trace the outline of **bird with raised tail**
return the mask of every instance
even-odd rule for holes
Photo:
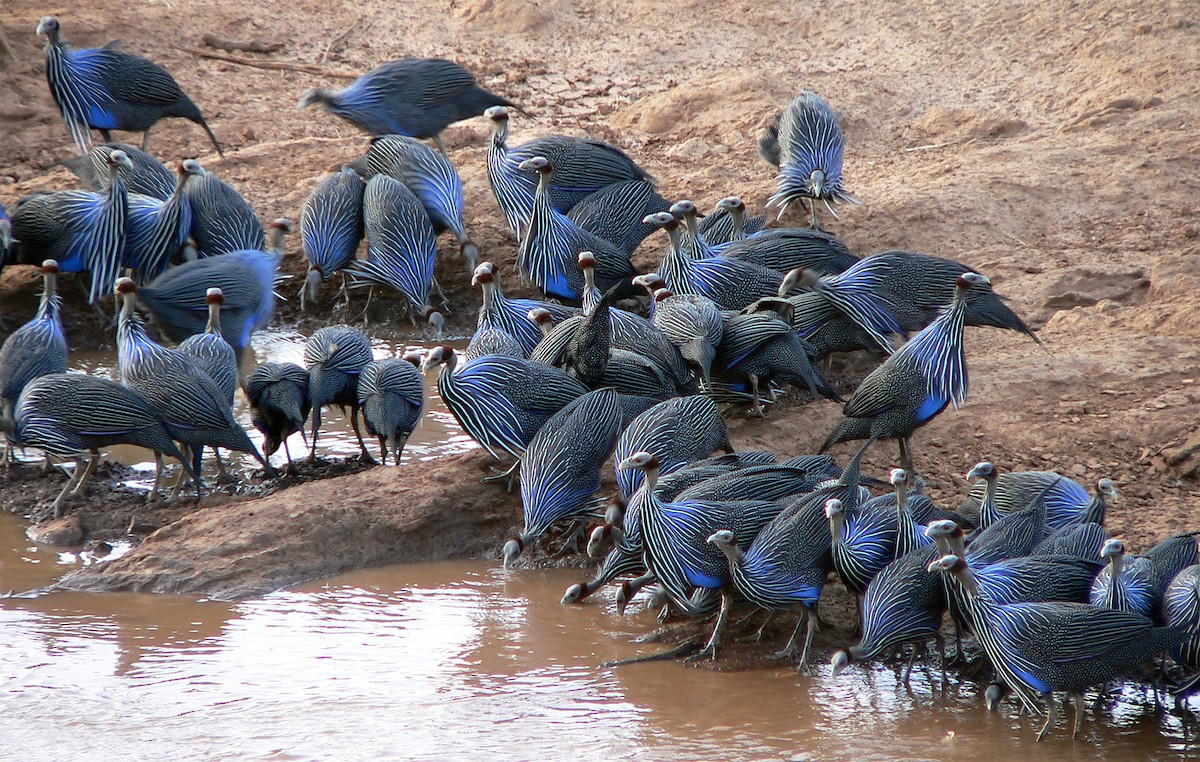
[[[519,536],[505,543],[502,552],[504,567],[509,567],[525,547],[536,541],[556,523],[571,521],[564,550],[577,550],[584,518],[599,509],[604,499],[598,496],[601,485],[601,468],[612,453],[622,425],[622,412],[617,393],[610,387],[583,395],[564,406],[539,429],[520,458],[520,486],[524,524]]]
[[[309,89],[302,96],[296,108],[301,109],[316,105],[374,135],[398,135],[422,139],[433,138],[443,155],[448,155],[440,133],[450,124],[479,115],[492,106],[516,106],[509,101],[479,86],[473,75],[459,64],[443,59],[405,58],[388,62],[364,74],[342,90]]]
[[[421,202],[433,226],[436,235],[448,230],[455,236],[469,273],[475,269],[479,252],[466,231],[463,208],[463,188],[460,176],[445,156],[412,138],[396,135],[387,135],[374,138],[367,154],[349,165],[368,181],[377,174],[386,174],[405,184]]]
[[[309,373],[296,363],[267,362],[257,367],[250,375],[245,384],[245,392],[251,408],[251,422],[264,437],[264,454],[270,458],[282,444],[285,450],[289,473],[294,473],[295,467],[286,441],[294,432],[304,436],[304,427],[311,410],[311,402],[309,394]]]
[[[401,456],[409,437],[420,422],[424,407],[424,383],[418,367],[421,361],[420,354],[408,353],[404,357],[372,361],[361,372],[357,389],[358,401],[368,433],[378,438],[381,450],[381,462],[385,464],[390,451],[394,464],[399,465]]]
[[[222,147],[198,108],[166,70],[144,58],[108,46],[98,49],[68,47],[62,38],[60,24],[56,18],[48,16],[39,21],[35,33],[45,37],[46,74],[51,94],[80,152],[86,152],[91,146],[91,129],[100,131],[105,141],[111,141],[110,131],[118,130],[143,132],[142,151],[147,149],[150,129],[162,118],[177,117],[188,119],[204,129],[218,154],[223,157]]]
[[[361,373],[374,360],[370,340],[357,328],[343,325],[319,328],[306,342],[304,350],[304,362],[309,374],[309,396],[312,407],[311,423],[310,462],[315,462],[322,408],[327,405],[336,404],[344,411],[348,405],[351,410],[351,424],[360,446],[361,458],[364,462],[375,463],[363,440],[358,421],[360,409],[358,386]]]
[[[315,300],[322,283],[354,261],[358,247],[365,235],[363,220],[364,183],[361,175],[349,166],[326,177],[317,185],[307,198],[300,217],[300,233],[302,250],[308,262],[308,271],[299,293],[300,309],[304,311],[308,300]],[[345,290],[345,278],[343,274],[343,290]]]

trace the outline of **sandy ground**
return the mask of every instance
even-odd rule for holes
[[[817,90],[839,110],[847,137],[847,184],[864,206],[845,208],[829,226],[858,254],[898,247],[956,258],[982,271],[1039,332],[1048,352],[1021,335],[969,328],[967,340],[972,389],[965,408],[943,415],[916,436],[916,460],[941,503],[957,505],[966,469],[983,458],[1009,469],[1053,468],[1087,484],[1110,475],[1124,495],[1110,513],[1110,528],[1138,550],[1177,530],[1200,528],[1196,372],[1200,315],[1195,258],[1200,249],[1199,48],[1188,2],[982,2],[941,6],[918,2],[748,3],[481,0],[419,3],[361,2],[65,2],[53,7],[17,0],[0,8],[0,23],[16,59],[0,62],[0,203],[36,190],[73,186],[66,170],[44,168],[73,149],[44,84],[42,53],[32,30],[43,13],[57,13],[67,38],[79,46],[115,40],[171,69],[225,143],[227,159],[218,160],[199,127],[177,120],[156,127],[150,150],[166,161],[192,155],[242,191],[263,218],[298,217],[303,200],[321,176],[362,152],[366,138],[328,113],[293,108],[305,88],[341,86],[349,75],[405,55],[450,57],[469,67],[484,85],[524,105],[534,116],[513,118],[513,141],[553,132],[597,136],[622,146],[659,179],[664,196],[695,199],[704,209],[733,192],[761,211],[774,177],[754,149],[759,128],[803,86]],[[478,119],[451,128],[445,136],[466,188],[468,226],[483,255],[510,270],[516,250],[485,180],[486,123]],[[765,421],[733,421],[735,445],[775,449],[786,455],[813,451],[838,418],[837,405],[822,403],[780,409]],[[276,54],[244,58],[305,64],[330,74],[267,70],[197,57],[205,33],[232,40],[283,44]],[[437,273],[456,310],[450,328],[465,334],[478,304],[452,240]],[[0,315],[13,327],[30,314],[35,279],[29,268],[9,268],[0,282]],[[305,318],[283,304],[278,319],[308,327],[344,319],[329,295]],[[93,346],[112,341],[76,303],[69,320],[76,345]],[[835,363],[833,377],[847,392],[871,365],[859,358]],[[380,335],[409,331],[398,310],[376,314]],[[892,465],[894,448],[881,444],[867,458],[874,474]],[[664,241],[651,238],[636,261],[653,268]],[[287,272],[304,272],[296,239],[288,243]]]

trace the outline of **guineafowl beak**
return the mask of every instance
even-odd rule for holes
[[[56,32],[58,28],[58,21],[53,17],[48,16],[41,18],[35,30],[35,34],[49,36]]]
[[[993,469],[990,463],[985,462],[978,464],[971,469],[966,476],[967,481],[979,478],[987,478],[992,474]]]

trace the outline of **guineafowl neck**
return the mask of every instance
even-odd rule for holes
[[[221,320],[220,316],[221,304],[209,304],[209,316],[208,323],[206,327],[206,332],[210,334],[219,335],[221,332]]]

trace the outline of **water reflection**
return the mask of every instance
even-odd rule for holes
[[[1179,721],[1162,717],[1146,702],[1120,701],[1102,727],[1089,720],[1082,740],[1073,744],[1063,729],[1044,745],[1033,744],[1034,719],[984,712],[971,684],[942,687],[940,677],[915,673],[911,692],[904,691],[891,667],[851,671],[834,683],[823,665],[813,677],[800,677],[788,668],[730,673],[663,663],[604,669],[599,663],[662,647],[629,643],[655,625],[650,611],[619,618],[607,593],[588,606],[561,606],[556,601],[577,570],[502,571],[484,562],[450,562],[366,570],[237,604],[147,595],[63,593],[0,601],[0,702],[5,718],[5,749],[20,749],[21,759],[58,759],[85,748],[109,748],[131,759],[494,759],[832,760],[1159,759],[1184,755]],[[0,515],[0,574],[6,587],[40,586],[76,563],[70,556],[28,546],[15,517]]]
[[[465,451],[476,446],[445,407],[436,390],[436,372],[425,376],[426,413],[405,447],[402,463],[414,459],[425,461],[442,455]],[[290,329],[272,329],[257,332],[251,342],[256,361],[247,370],[267,361],[293,362],[303,366],[303,349],[307,336]],[[318,446],[319,455],[330,457],[350,457],[359,454],[359,448],[351,427],[349,415],[342,415],[337,408],[327,408],[322,415],[322,428]],[[126,486],[148,491],[153,482],[154,466],[152,457],[145,449],[129,446],[115,446],[104,450],[105,457],[131,466],[139,473]],[[100,377],[117,379],[115,349],[72,351],[69,369],[84,371]],[[412,350],[425,350],[424,346],[373,338],[372,343],[375,359],[399,357]],[[240,391],[235,398],[234,416],[259,448],[264,440],[251,423],[249,405]],[[298,433],[289,438],[288,444],[294,458],[304,457],[309,450],[303,435]],[[282,447],[270,461],[277,467],[287,463]],[[28,462],[40,462],[41,454],[31,450],[20,456]],[[377,442],[366,435],[364,426],[363,432],[372,454],[378,457]],[[252,467],[255,463],[249,457],[234,453],[231,457]],[[452,347],[465,347],[466,340],[445,342]]]

